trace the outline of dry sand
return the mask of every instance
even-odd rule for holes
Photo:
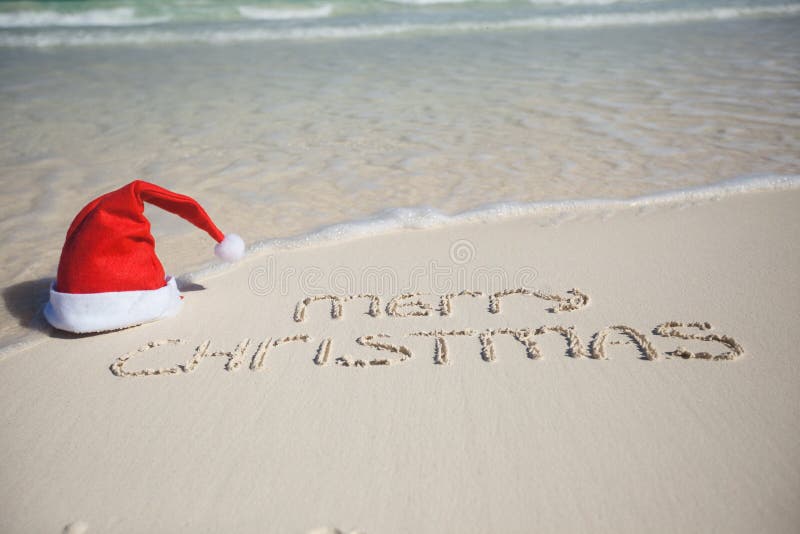
[[[46,342],[0,359],[0,447],[4,454],[0,476],[0,532],[237,532],[307,532],[319,527],[364,532],[796,532],[800,523],[800,377],[795,327],[800,313],[800,191],[743,194],[691,206],[574,214],[554,225],[552,218],[532,217],[395,234],[250,258],[231,272],[194,282],[178,318],[107,334],[81,337],[53,333]],[[696,323],[697,327],[662,326],[660,333],[718,334],[723,343],[658,336],[653,330],[667,322]],[[314,298],[325,295],[376,295],[335,303]],[[489,295],[523,287],[538,294]],[[571,355],[565,354],[564,332],[574,333]],[[440,296],[464,290],[480,292],[444,300]]]

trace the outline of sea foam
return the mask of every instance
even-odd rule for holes
[[[245,18],[255,20],[282,20],[305,19],[323,18],[328,17],[333,13],[333,7],[330,3],[315,7],[301,8],[266,8],[251,6],[239,6],[237,9],[240,15]]]
[[[506,202],[492,203],[450,215],[428,206],[402,207],[383,210],[371,217],[322,227],[308,233],[286,238],[269,239],[254,243],[247,248],[247,256],[376,236],[405,229],[430,229],[465,223],[492,222],[527,216],[543,216],[566,215],[584,212],[613,212],[625,209],[641,209],[653,207],[680,207],[746,193],[790,190],[800,188],[800,175],[753,175],[734,178],[713,184],[654,193],[627,199],[604,198],[531,202]],[[198,281],[207,276],[227,270],[232,265],[215,263],[193,272],[184,274],[178,278],[179,285]]]
[[[144,45],[170,43],[199,43],[221,44],[289,40],[328,40],[370,38],[416,33],[448,33],[481,31],[586,29],[612,27],[646,26],[734,19],[752,17],[786,16],[800,14],[800,4],[778,5],[754,7],[731,7],[691,10],[675,10],[636,12],[596,13],[556,16],[542,16],[494,21],[459,21],[439,23],[364,24],[345,26],[319,26],[276,28],[267,27],[182,31],[178,29],[164,29],[144,28],[133,31],[108,30],[104,29],[72,31],[56,30],[33,32],[0,33],[0,46],[17,47],[128,45]]]
[[[390,3],[398,4],[411,5],[422,6],[442,4],[459,4],[463,3],[474,2],[474,0],[383,0]]]
[[[529,0],[530,3],[534,5],[550,5],[573,6],[604,6],[622,3],[651,3],[659,0]]]
[[[137,17],[134,9],[126,7],[92,10],[73,13],[66,13],[51,11],[22,11],[14,13],[0,13],[0,28],[29,28],[52,27],[90,27],[94,26],[115,27],[146,25],[167,21],[170,17]]]

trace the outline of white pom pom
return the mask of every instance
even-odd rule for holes
[[[245,248],[244,242],[239,235],[231,233],[226,235],[223,240],[215,246],[215,255],[226,262],[235,262],[239,260],[244,256]]]

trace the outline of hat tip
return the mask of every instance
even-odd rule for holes
[[[239,235],[232,233],[225,235],[223,240],[216,245],[214,251],[216,256],[222,260],[230,263],[238,261],[243,258],[245,251],[245,244],[243,240]]]

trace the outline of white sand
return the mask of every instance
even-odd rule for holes
[[[800,373],[795,327],[800,313],[800,191],[737,196],[692,207],[621,212],[611,217],[588,213],[551,227],[537,217],[398,234],[250,259],[234,271],[200,282],[206,289],[186,292],[186,306],[178,318],[114,333],[79,338],[64,335],[0,360],[0,448],[3,452],[0,492],[0,532],[57,532],[69,525],[95,532],[305,532],[321,527],[368,532],[677,532],[795,532],[800,524]],[[605,349],[608,360],[566,357],[559,335],[536,336],[543,358],[527,359],[522,344],[507,336],[496,335],[493,362],[483,361],[478,336],[448,337],[448,364],[435,364],[434,337],[408,335],[415,332],[535,328],[543,325],[572,326],[587,349],[593,333],[613,324],[635,328],[650,340],[659,359],[647,362],[625,336],[610,334]],[[520,287],[501,273],[527,277],[528,287],[554,295],[576,287],[589,296],[589,304],[573,311],[547,312],[557,302],[517,294],[503,298],[498,313],[490,313],[488,297],[455,297],[450,316],[442,317],[432,294],[418,297],[433,307],[429,316],[388,317],[385,305],[416,275],[415,291],[440,294],[446,289],[492,291]],[[666,321],[706,321],[741,344],[745,353],[728,362],[666,357],[678,346],[715,355],[729,350],[721,344],[657,337],[651,330]],[[371,284],[359,282],[369,267],[387,276],[379,292],[382,314],[370,317],[366,299],[344,303],[340,319],[331,319],[327,302],[311,303],[302,322],[294,321],[295,305],[309,295],[367,293]],[[383,341],[408,348],[412,358],[387,366],[346,367],[332,363],[346,352],[352,361],[405,356],[356,344],[358,336],[391,334]],[[226,358],[204,358],[187,374],[195,347],[210,339],[209,351],[232,351],[247,338],[252,342],[226,369]],[[116,377],[109,367],[131,350],[123,371],[174,367],[174,375]],[[268,349],[258,372],[249,368],[258,343],[296,335],[311,337]],[[285,275],[287,286],[260,297],[270,272]],[[320,341],[333,339],[327,366],[313,363]],[[186,340],[137,353],[136,348],[170,339]],[[424,274],[444,271],[439,280]],[[499,278],[491,284],[480,272]],[[355,285],[344,287],[349,272]]]

